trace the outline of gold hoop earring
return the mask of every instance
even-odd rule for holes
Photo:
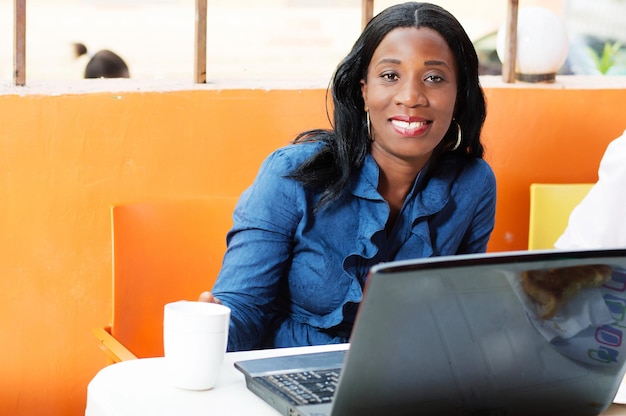
[[[369,113],[369,111],[367,111],[366,114],[366,121],[368,136],[371,142],[373,139],[371,132],[371,123]]]
[[[461,128],[459,124],[456,120],[453,119],[453,120],[456,124],[457,128],[457,139],[455,144],[451,151],[456,151],[459,147],[462,141],[462,133]]]

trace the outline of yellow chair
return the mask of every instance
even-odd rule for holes
[[[556,241],[565,230],[567,226],[570,214],[575,206],[579,204],[594,184],[588,183],[567,184],[563,183],[532,183],[530,187],[530,210],[528,250],[553,249]]]
[[[113,267],[113,308],[111,325],[104,327],[95,328],[93,332],[100,341],[100,346],[113,362],[137,358],[163,356],[162,324],[164,304],[182,299],[196,300],[201,291],[210,290],[217,276],[226,247],[226,234],[232,225],[232,215],[237,197],[215,197],[198,199],[163,201],[118,205],[111,207]]]

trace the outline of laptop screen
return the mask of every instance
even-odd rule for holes
[[[420,414],[499,414],[598,414],[611,403],[621,381],[626,353],[623,338],[626,325],[626,249],[569,252],[545,251],[456,256],[381,264],[371,270],[336,397],[333,414],[375,414],[382,409],[394,409],[394,414],[414,414],[416,408]]]

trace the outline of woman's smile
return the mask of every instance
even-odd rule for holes
[[[393,128],[396,132],[402,136],[407,137],[414,137],[422,135],[426,132],[432,121],[412,117],[412,118],[405,117],[405,118],[395,117],[390,119],[390,123]]]

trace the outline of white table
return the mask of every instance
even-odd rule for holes
[[[163,358],[147,358],[120,362],[103,368],[89,383],[85,416],[130,416],[145,415],[156,416],[203,415],[219,416],[233,415],[278,416],[278,412],[246,388],[244,376],[232,365],[236,361],[281,355],[348,349],[348,344],[251,351],[227,353],[217,385],[213,389],[204,391],[188,391],[173,387],[167,378]]]
[[[162,416],[184,415],[189,416],[217,416],[234,415],[279,416],[279,413],[246,388],[244,376],[232,366],[235,361],[281,355],[348,349],[348,344],[335,345],[227,353],[216,388],[205,391],[187,391],[172,386],[166,376],[163,358],[149,358],[126,361],[108,366],[101,370],[88,385],[86,416],[135,416],[139,415]],[[613,404],[602,416],[626,416],[626,405]]]

